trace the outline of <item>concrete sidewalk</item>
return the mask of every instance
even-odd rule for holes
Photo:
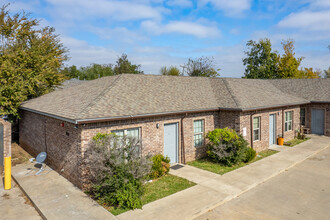
[[[119,219],[191,219],[196,217],[219,205],[236,197],[290,168],[330,146],[330,138],[323,136],[312,136],[312,139],[291,148],[283,149],[278,153],[223,175],[219,175],[193,167],[187,165],[177,170],[171,170],[171,174],[176,175],[197,183],[197,185],[188,189],[148,204],[144,206],[142,210],[129,211],[118,216]]]
[[[48,170],[39,175],[34,175],[35,171],[30,173],[31,169],[35,169],[32,163],[26,163],[12,167],[12,175],[15,180],[23,191],[31,200],[41,216],[45,219],[53,220],[54,219],[77,219],[81,220],[100,219],[118,219],[100,205],[99,205],[71,183],[56,172],[47,167]]]

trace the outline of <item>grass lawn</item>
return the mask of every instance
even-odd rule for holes
[[[300,139],[294,138],[296,139],[293,139],[284,143],[285,146],[293,147],[294,146],[301,143],[306,141],[310,139],[311,138]]]
[[[242,162],[236,165],[230,167],[214,162],[207,158],[205,158],[197,160],[190,162],[188,162],[188,166],[189,165],[202,169],[221,175],[226,173],[244,166],[264,158],[276,153],[278,153],[278,151],[268,149],[268,150],[263,151],[258,154],[260,156],[256,156],[256,158],[251,161],[247,163]]]
[[[170,195],[185,189],[195,185],[195,183],[194,183],[182,178],[168,174],[168,175],[159,178],[150,183],[145,183],[144,188],[145,192],[142,198],[142,203],[143,205]],[[114,215],[118,215],[129,210],[131,209],[116,208],[111,206],[110,207],[105,206],[102,204],[100,204],[104,207]]]

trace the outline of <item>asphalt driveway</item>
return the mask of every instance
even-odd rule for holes
[[[329,147],[282,173],[252,189],[238,197],[213,209],[195,219],[201,220],[224,219],[287,219],[330,219],[330,147]]]

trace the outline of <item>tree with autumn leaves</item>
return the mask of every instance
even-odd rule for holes
[[[54,28],[48,27],[43,28],[39,26],[39,21],[31,18],[26,14],[22,13],[11,14],[8,9],[8,5],[3,5],[0,10],[0,85],[0,115],[8,115],[12,118],[18,117],[18,107],[25,100],[36,97],[49,92],[57,85],[59,85],[64,79],[63,75],[58,73],[64,61],[68,59],[66,55],[67,51],[60,41],[59,37],[55,33]]]
[[[243,59],[243,64],[246,66],[245,70],[245,74],[244,78],[258,78],[267,79],[290,78],[319,78],[321,72],[313,70],[313,68],[303,68],[299,69],[301,62],[304,58],[302,57],[295,57],[294,46],[294,41],[291,39],[282,41],[282,46],[284,51],[284,55],[280,55],[277,51],[272,51],[270,39],[265,38],[260,40],[258,42],[250,40],[246,43],[250,50],[244,53],[248,56]]]

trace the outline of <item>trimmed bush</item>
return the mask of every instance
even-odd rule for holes
[[[256,156],[256,151],[250,147],[248,147],[245,153],[245,157],[244,162],[246,163],[252,161]]]
[[[221,129],[216,129],[212,131],[207,134],[207,138],[209,143],[208,145],[208,149],[207,153],[210,158],[216,162],[218,162],[228,166],[231,166],[240,162],[245,159],[245,153],[247,149],[248,143],[242,136],[237,134],[234,130],[226,128]]]
[[[141,144],[139,140],[127,137],[121,137],[111,134],[97,134],[89,144],[89,148],[86,154],[86,161],[90,170],[90,176],[91,185],[89,191],[88,191],[94,199],[98,200],[110,206],[110,205],[125,208],[129,208],[133,209],[142,207],[141,197],[143,194],[142,182],[149,176],[152,164],[149,157],[141,155]]]
[[[151,170],[151,175],[150,175],[152,179],[155,179],[160,177],[168,173],[170,169],[170,160],[168,156],[164,157],[163,155],[159,154],[152,156],[152,160],[153,164]]]

